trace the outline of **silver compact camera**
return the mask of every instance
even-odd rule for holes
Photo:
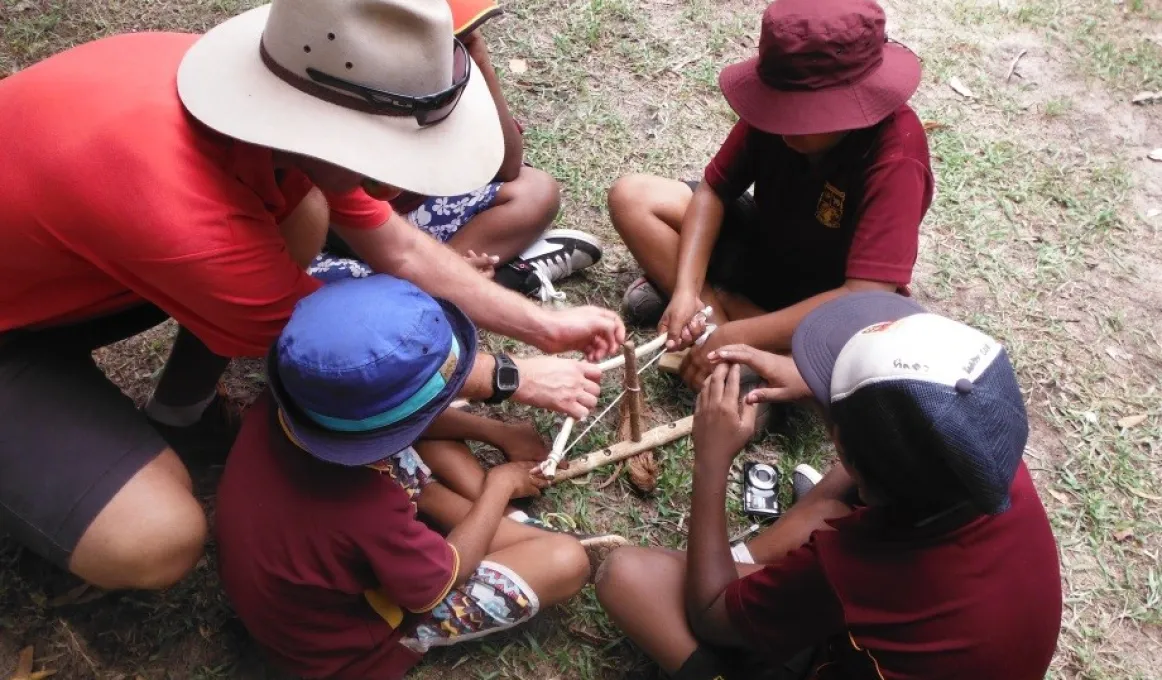
[[[777,518],[782,514],[778,499],[779,471],[769,464],[749,462],[745,464],[743,469],[744,491],[744,511],[749,515],[755,516]]]

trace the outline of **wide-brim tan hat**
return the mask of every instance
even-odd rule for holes
[[[452,114],[437,123],[421,127],[413,116],[374,114],[334,103],[292,85],[266,65],[260,45],[288,72],[305,72],[309,66],[378,89],[418,97],[438,92],[452,83],[452,19],[446,0],[277,0],[274,18],[271,4],[256,8],[217,25],[196,42],[182,60],[177,77],[178,94],[189,113],[213,130],[244,142],[315,158],[383,183],[420,194],[437,196],[467,193],[492,181],[503,159],[504,143],[497,111],[485,81],[469,57],[469,79]]]

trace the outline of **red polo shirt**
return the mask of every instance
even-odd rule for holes
[[[216,524],[219,570],[223,587],[241,621],[276,664],[300,677],[363,680],[401,678],[421,657],[398,643],[412,616],[394,627],[369,604],[366,593],[375,590],[380,610],[423,612],[434,608],[447,594],[457,570],[457,555],[444,538],[419,521],[408,493],[388,476],[369,468],[350,468],[319,462],[291,443],[284,435],[273,412],[269,394],[264,394],[249,411],[227,461],[217,494]]]
[[[1022,464],[1011,489],[1012,508],[998,516],[978,518],[953,529],[919,530],[894,526],[880,509],[864,509],[831,523],[836,530],[815,532],[810,543],[778,562],[732,584],[725,595],[731,622],[774,664],[809,646],[830,642],[829,662],[813,678],[855,680],[1042,680],[1053,656],[1061,623],[1062,597],[1057,549],[1050,525],[1026,467]]]
[[[705,170],[704,179],[727,204],[735,200],[753,184],[759,220],[744,237],[753,248],[743,276],[748,292],[757,291],[760,298],[752,301],[772,311],[840,286],[848,279],[862,279],[895,284],[906,291],[917,256],[919,227],[933,197],[934,184],[925,130],[915,113],[906,104],[874,128],[852,132],[814,168],[806,157],[788,148],[781,136],[760,132],[740,120]]]
[[[7,257],[0,274],[0,330],[67,324],[150,302],[167,312],[221,356],[262,355],[280,331],[296,302],[319,285],[294,264],[276,226],[279,219],[290,213],[313,186],[300,171],[290,170],[277,182],[271,150],[233,141],[203,127],[186,114],[177,94],[176,75],[181,58],[199,36],[184,34],[143,33],[112,37],[73,48],[0,81],[0,249]],[[390,207],[359,192],[328,196],[335,222],[354,228],[377,228],[390,216]]]

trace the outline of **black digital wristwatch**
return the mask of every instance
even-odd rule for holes
[[[494,355],[495,364],[492,381],[493,393],[484,403],[489,404],[498,404],[510,398],[519,387],[520,382],[519,371],[515,363],[507,354],[498,353]]]

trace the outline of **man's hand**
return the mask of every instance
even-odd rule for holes
[[[750,367],[762,378],[767,387],[752,390],[744,396],[747,404],[756,404],[762,402],[789,402],[811,397],[812,393],[800,374],[791,357],[762,351],[745,344],[727,344],[709,352],[708,358],[711,364],[717,365],[728,364],[740,364]]]
[[[491,279],[494,275],[495,267],[499,262],[499,257],[485,253],[478,254],[471,250],[465,254],[464,258],[469,264],[486,277]]]
[[[676,291],[664,313],[658,327],[659,332],[666,333],[668,337],[666,347],[668,351],[679,351],[692,345],[699,337],[691,335],[692,329],[691,324],[696,316],[705,306],[697,295],[680,291]]]
[[[565,358],[543,356],[514,359],[520,375],[520,384],[512,398],[520,403],[565,414],[577,420],[584,419],[597,404],[600,393],[601,372],[596,365]]]
[[[497,485],[506,490],[510,499],[540,496],[540,490],[548,486],[549,481],[535,471],[536,463],[522,461],[502,464],[489,470],[486,479],[486,486]]]
[[[715,467],[729,468],[730,464],[754,434],[757,406],[752,403],[739,405],[740,365],[719,364],[706,382],[697,400],[694,419],[693,434],[696,462],[709,464]]]
[[[696,391],[700,390],[708,377],[715,368],[708,356],[720,347],[737,343],[737,326],[728,322],[711,333],[702,345],[693,347],[688,352],[679,368],[679,375],[688,387]]]
[[[548,335],[544,338],[539,338],[533,343],[545,353],[554,354],[575,350],[582,351],[588,361],[595,362],[615,352],[619,351],[625,340],[626,333],[623,321],[615,312],[594,306],[585,306],[556,311],[548,315]]]
[[[547,458],[550,448],[535,426],[529,423],[505,424],[500,434],[492,444],[503,451],[507,459],[512,462],[540,462]]]

